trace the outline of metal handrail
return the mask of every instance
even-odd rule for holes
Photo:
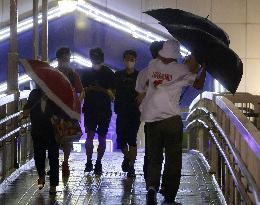
[[[246,204],[250,204],[250,199],[249,201],[248,196],[242,187],[243,187],[241,182],[239,180],[237,175],[231,165],[230,162],[227,157],[225,153],[221,147],[219,143],[219,142],[211,129],[207,126],[206,122],[205,122],[201,120],[195,120],[193,121],[187,125],[187,127],[191,126],[191,125],[196,123],[197,122],[203,125],[204,128],[209,129],[211,136],[218,148],[222,156],[223,157],[228,168],[237,187],[239,192],[241,195],[243,199],[246,203]]]
[[[0,125],[8,121],[9,120],[10,120],[18,116],[23,112],[21,111],[18,112],[13,114],[6,117],[1,120],[0,121]]]
[[[10,138],[11,136],[20,131],[21,128],[25,128],[30,126],[32,124],[30,123],[26,123],[24,124],[23,124],[17,128],[6,134],[0,138],[0,142],[1,142]]]
[[[225,141],[231,152],[236,162],[244,177],[247,179],[257,205],[260,205],[260,192],[252,176],[248,170],[234,147],[230,142],[228,138],[219,124],[215,119],[212,113],[211,113],[205,108],[199,107],[195,109],[187,116],[187,120],[196,110],[202,111],[209,117],[214,126],[221,135]],[[187,128],[193,124],[193,123],[198,122],[204,125],[205,128],[209,130],[209,131],[213,138],[213,136],[216,129],[212,129],[212,127],[208,127],[206,123],[204,121],[200,120],[196,119],[198,120],[194,120],[187,125],[186,128]],[[225,160],[225,161],[228,160],[224,152],[218,143],[215,144],[218,146],[221,153]],[[215,140],[217,140],[215,136],[213,139],[216,142]],[[229,164],[228,168],[231,165]],[[231,172],[232,176],[234,175]]]

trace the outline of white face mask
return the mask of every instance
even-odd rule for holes
[[[93,69],[95,70],[99,70],[102,66],[102,64],[93,64]]]
[[[134,68],[135,64],[135,62],[133,61],[128,61],[126,62],[125,63],[127,68]]]
[[[69,67],[69,62],[60,62],[60,67],[66,67],[64,68]]]

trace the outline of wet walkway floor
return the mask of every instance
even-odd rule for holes
[[[103,162],[103,176],[97,177],[92,173],[84,173],[84,167],[86,158],[84,153],[73,153],[70,158],[71,175],[66,182],[60,177],[60,186],[57,188],[58,192],[56,197],[50,197],[48,192],[49,188],[49,183],[47,177],[45,186],[40,192],[37,187],[37,175],[33,160],[29,162],[11,176],[9,180],[1,184],[0,188],[0,205],[13,205],[17,204],[26,205],[48,205],[52,204],[59,205],[79,205],[83,204],[90,205],[125,205],[129,204],[136,205],[142,205],[146,204],[146,192],[142,169],[143,163],[143,153],[138,153],[136,165],[136,179],[127,178],[126,173],[122,172],[121,167],[121,163],[123,159],[122,154],[118,152],[106,153]],[[194,205],[221,204],[220,197],[212,180],[211,176],[207,174],[206,170],[201,160],[194,155],[189,153],[183,153],[183,165],[181,183],[177,197],[177,201],[185,205]],[[163,197],[158,193],[158,204],[161,204]],[[61,153],[61,160],[63,155]],[[60,175],[61,176],[61,168]]]

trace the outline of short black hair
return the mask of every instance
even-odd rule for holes
[[[132,50],[126,50],[125,52],[124,50],[123,56],[123,60],[126,56],[127,55],[131,55],[135,57],[136,58],[137,58],[137,54],[136,51]]]
[[[104,62],[104,54],[101,48],[97,47],[98,48],[94,48],[90,49],[89,53],[91,60],[97,61],[98,60],[99,60],[103,62]]]
[[[164,41],[155,41],[150,44],[150,49],[149,47],[152,56],[153,58],[157,58],[158,56],[159,51],[163,48]]]
[[[58,59],[64,56],[65,55],[70,55],[71,53],[71,51],[69,47],[60,47],[56,52],[56,58]]]

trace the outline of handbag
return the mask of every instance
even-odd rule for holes
[[[79,122],[76,120],[71,120],[73,119],[67,120],[61,118],[53,117],[52,118],[52,123],[54,128],[55,134],[55,136],[57,143],[62,144],[67,143],[71,143],[75,141],[79,141],[83,133],[82,132]]]

